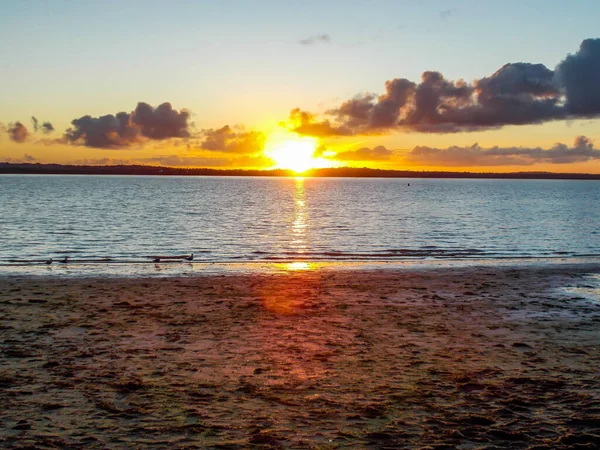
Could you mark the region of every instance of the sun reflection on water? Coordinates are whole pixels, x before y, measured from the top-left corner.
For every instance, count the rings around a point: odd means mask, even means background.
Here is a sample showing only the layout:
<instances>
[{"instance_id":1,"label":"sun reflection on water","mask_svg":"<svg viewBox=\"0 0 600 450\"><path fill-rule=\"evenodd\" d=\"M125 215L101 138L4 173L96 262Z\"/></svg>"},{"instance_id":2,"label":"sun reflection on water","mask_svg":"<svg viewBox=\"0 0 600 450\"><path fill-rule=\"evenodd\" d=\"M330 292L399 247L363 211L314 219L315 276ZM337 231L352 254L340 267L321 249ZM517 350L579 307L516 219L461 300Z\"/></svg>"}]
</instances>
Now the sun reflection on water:
<instances>
[{"instance_id":1,"label":"sun reflection on water","mask_svg":"<svg viewBox=\"0 0 600 450\"><path fill-rule=\"evenodd\" d=\"M298 271L309 270L313 269L313 267L310 263L306 262L296 261L297 262L286 263L284 268L290 271Z\"/></svg>"},{"instance_id":2,"label":"sun reflection on water","mask_svg":"<svg viewBox=\"0 0 600 450\"><path fill-rule=\"evenodd\" d=\"M295 180L294 203L294 212L293 221L291 226L292 232L292 238L291 242L292 250L297 253L304 253L307 249L306 237L307 225L307 215L306 200L305 181L303 177L297 177Z\"/></svg>"}]
</instances>

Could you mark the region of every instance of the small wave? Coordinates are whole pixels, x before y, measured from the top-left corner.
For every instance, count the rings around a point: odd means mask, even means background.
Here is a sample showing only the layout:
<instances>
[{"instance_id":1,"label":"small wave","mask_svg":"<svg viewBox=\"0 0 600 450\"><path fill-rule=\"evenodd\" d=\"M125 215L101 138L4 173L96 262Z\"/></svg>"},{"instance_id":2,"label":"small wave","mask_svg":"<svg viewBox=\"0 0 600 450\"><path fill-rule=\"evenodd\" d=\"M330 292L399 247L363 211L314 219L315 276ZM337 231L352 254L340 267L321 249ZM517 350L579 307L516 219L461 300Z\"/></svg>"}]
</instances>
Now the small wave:
<instances>
[{"instance_id":1,"label":"small wave","mask_svg":"<svg viewBox=\"0 0 600 450\"><path fill-rule=\"evenodd\" d=\"M333 259L337 260L350 259L354 260L367 259L371 260L376 259L399 259L408 258L412 259L417 258L464 258L487 255L492 256L492 253L477 249L444 249L432 248L430 249L386 249L367 252L324 251L316 252L307 251L303 252L293 251L272 252L260 251L253 251L252 255L259 255L258 259L269 260L275 260L284 258L309 259Z\"/></svg>"}]
</instances>

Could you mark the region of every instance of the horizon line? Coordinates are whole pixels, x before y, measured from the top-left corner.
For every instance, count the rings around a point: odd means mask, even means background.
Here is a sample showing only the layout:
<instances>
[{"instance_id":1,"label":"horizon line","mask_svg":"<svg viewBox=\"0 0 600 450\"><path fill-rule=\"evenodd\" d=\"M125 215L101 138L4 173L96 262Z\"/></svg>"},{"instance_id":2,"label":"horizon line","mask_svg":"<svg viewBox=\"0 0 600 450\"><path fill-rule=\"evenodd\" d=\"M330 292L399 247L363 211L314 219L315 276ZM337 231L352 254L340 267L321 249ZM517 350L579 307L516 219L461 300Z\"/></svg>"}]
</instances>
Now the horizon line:
<instances>
[{"instance_id":1,"label":"horizon line","mask_svg":"<svg viewBox=\"0 0 600 450\"><path fill-rule=\"evenodd\" d=\"M231 175L240 176L289 177L313 177L317 178L336 177L377 178L508 178L547 179L577 179L600 180L600 174L572 172L526 171L512 172L484 172L441 170L420 171L412 170L387 169L363 167L346 167L317 168L309 169L303 172L296 172L292 170L276 168L266 169L250 169L194 167L154 166L138 164L92 165L49 163L22 163L0 162L0 174L21 174L92 175L114 175L189 176L208 176L212 175L223 176Z\"/></svg>"}]
</instances>

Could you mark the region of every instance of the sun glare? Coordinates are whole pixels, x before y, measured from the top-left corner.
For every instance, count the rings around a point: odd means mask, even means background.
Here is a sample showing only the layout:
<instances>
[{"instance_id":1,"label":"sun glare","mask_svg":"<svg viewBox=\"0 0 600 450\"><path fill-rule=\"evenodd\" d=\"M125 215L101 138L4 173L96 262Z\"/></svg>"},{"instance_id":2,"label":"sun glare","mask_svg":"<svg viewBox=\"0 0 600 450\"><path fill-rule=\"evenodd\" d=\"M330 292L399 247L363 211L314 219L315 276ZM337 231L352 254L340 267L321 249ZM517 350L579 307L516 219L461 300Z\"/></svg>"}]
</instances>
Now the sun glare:
<instances>
[{"instance_id":1,"label":"sun glare","mask_svg":"<svg viewBox=\"0 0 600 450\"><path fill-rule=\"evenodd\" d=\"M320 159L315 158L314 155L319 143L318 139L310 137L300 136L294 133L281 129L271 133L266 140L264 148L264 154L275 162L275 167L283 169L290 169L297 173L301 173L311 168L319 166Z\"/></svg>"}]
</instances>

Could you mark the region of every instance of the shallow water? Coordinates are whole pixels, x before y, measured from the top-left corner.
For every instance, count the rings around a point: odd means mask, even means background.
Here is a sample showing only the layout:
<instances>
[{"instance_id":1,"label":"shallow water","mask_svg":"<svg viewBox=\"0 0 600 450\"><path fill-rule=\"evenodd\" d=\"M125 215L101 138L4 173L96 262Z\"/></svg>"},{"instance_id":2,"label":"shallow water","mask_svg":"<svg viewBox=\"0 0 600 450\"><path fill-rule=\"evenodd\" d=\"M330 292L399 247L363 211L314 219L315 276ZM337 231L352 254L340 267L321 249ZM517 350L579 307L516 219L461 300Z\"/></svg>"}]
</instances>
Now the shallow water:
<instances>
[{"instance_id":1,"label":"shallow water","mask_svg":"<svg viewBox=\"0 0 600 450\"><path fill-rule=\"evenodd\" d=\"M256 261L415 260L427 259L592 257L600 255L600 183L590 181L540 180L323 179L283 178L86 176L40 176L2 175L0 179L0 215L3 221L0 241L0 264L15 264L13 260L42 262L49 257L60 258L69 255L72 261L108 259L112 262L143 262L148 255L173 255L194 253L195 261L216 262Z\"/></svg>"}]
</instances>

